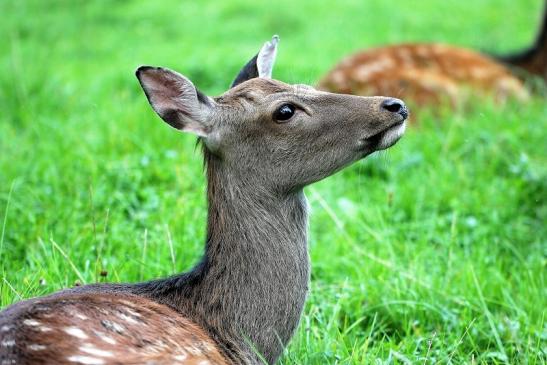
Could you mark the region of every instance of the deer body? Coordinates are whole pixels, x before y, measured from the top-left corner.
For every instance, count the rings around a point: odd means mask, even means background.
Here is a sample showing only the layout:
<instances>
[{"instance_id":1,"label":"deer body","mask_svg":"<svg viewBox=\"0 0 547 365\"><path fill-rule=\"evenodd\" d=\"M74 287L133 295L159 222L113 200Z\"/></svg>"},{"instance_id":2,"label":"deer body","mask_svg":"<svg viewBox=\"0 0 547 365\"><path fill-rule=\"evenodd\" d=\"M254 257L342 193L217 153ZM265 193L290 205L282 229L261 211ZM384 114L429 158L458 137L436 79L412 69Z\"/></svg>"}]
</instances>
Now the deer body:
<instances>
[{"instance_id":1,"label":"deer body","mask_svg":"<svg viewBox=\"0 0 547 365\"><path fill-rule=\"evenodd\" d=\"M95 284L62 291L49 296L20 302L0 312L0 364L202 364L274 364L298 325L307 294L310 272L307 245L307 206L302 187L326 177L375 151L387 148L396 143L403 133L408 112L401 100L382 97L367 98L321 92L304 85L288 85L270 78L278 39L274 37L245 67L225 94L214 99L201 94L186 77L166 69L150 67L140 67L137 76L153 108L163 120L176 129L196 134L202 139L207 172L208 219L205 252L199 264L190 271L170 278L135 284Z\"/></svg>"},{"instance_id":2,"label":"deer body","mask_svg":"<svg viewBox=\"0 0 547 365\"><path fill-rule=\"evenodd\" d=\"M344 59L325 75L318 83L318 89L332 92L359 95L392 95L403 98L416 105L437 105L443 102L453 107L465 105L474 96L493 96L499 103L512 98L522 101L528 99L529 93L523 82L530 76L537 77L547 83L547 9L544 9L537 36L532 46L518 53L504 56L489 56L467 49L450 45L421 43L398 44L361 51Z\"/></svg>"},{"instance_id":3,"label":"deer body","mask_svg":"<svg viewBox=\"0 0 547 365\"><path fill-rule=\"evenodd\" d=\"M496 99L501 101L511 98L525 100L529 95L521 80L516 77L502 64L488 57L473 51L457 47L439 44L400 44L362 51L343 60L328 73L318 84L318 88L326 91L359 95L396 95L410 100L417 105L437 105L443 102L455 107L466 103L471 96L484 95L493 95Z\"/></svg>"}]
</instances>

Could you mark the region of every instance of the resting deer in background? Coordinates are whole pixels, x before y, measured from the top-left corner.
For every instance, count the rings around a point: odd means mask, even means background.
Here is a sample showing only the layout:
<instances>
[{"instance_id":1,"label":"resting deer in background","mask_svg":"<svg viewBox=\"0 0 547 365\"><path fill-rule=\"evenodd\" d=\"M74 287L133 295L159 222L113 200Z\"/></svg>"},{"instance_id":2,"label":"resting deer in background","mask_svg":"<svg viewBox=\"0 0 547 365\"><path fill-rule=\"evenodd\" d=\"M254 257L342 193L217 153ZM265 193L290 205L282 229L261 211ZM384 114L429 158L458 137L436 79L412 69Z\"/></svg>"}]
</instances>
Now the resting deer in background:
<instances>
[{"instance_id":1,"label":"resting deer in background","mask_svg":"<svg viewBox=\"0 0 547 365\"><path fill-rule=\"evenodd\" d=\"M408 102L417 105L436 105L445 102L454 107L465 105L471 96L484 95L492 95L498 101L502 102L509 98L520 100L527 100L529 93L520 77L527 74L518 70L514 72L503 63L525 71L547 82L547 45L546 12L544 11L539 33L533 47L515 55L502 57L498 60L468 49L440 44L415 43L394 45L362 51L344 59L330 71L319 81L318 88L326 91L358 95L392 95L403 98Z\"/></svg>"},{"instance_id":2,"label":"resting deer in background","mask_svg":"<svg viewBox=\"0 0 547 365\"><path fill-rule=\"evenodd\" d=\"M207 230L204 256L192 270L169 278L134 284L96 284L65 290L49 296L19 302L0 313L0 364L252 364L275 363L298 325L308 291L310 272L307 244L307 205L303 190L305 186L324 178L376 151L393 146L403 134L408 111L401 100L385 97L363 97L326 93L304 85L289 85L270 78L276 53L277 37L273 37L241 71L230 89L219 97L211 98L198 91L189 79L167 68L139 67L137 76L151 106L162 119L175 129L197 135L201 139L206 164L208 209Z\"/></svg>"}]
</instances>

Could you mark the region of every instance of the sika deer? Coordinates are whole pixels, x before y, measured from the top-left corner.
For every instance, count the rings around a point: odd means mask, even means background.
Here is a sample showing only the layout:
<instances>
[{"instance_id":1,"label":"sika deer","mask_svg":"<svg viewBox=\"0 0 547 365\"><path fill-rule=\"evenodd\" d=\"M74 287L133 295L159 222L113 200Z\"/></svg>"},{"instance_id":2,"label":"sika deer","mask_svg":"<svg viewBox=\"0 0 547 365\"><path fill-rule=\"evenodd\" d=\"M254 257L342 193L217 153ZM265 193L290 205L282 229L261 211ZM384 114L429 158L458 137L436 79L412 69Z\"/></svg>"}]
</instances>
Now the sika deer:
<instances>
[{"instance_id":1,"label":"sika deer","mask_svg":"<svg viewBox=\"0 0 547 365\"><path fill-rule=\"evenodd\" d=\"M392 95L399 96L416 105L436 105L445 102L454 107L467 104L471 96L494 96L496 100L502 102L511 97L522 101L527 99L529 94L522 80L533 74L547 82L547 10L544 10L539 32L533 46L521 53L494 58L468 49L448 45L420 43L398 44L361 51L344 59L325 75L318 83L318 88L325 91L358 95ZM521 68L524 72L516 70L514 74L504 63L512 67Z\"/></svg>"},{"instance_id":2,"label":"sika deer","mask_svg":"<svg viewBox=\"0 0 547 365\"><path fill-rule=\"evenodd\" d=\"M343 60L324 76L317 85L320 90L358 95L393 94L404 98L416 105L437 105L444 102L453 107L467 104L471 96L493 95L499 102L511 98L526 100L529 94L522 81L516 77L503 65L488 57L467 49L441 44L399 44L362 51Z\"/></svg>"},{"instance_id":3,"label":"sika deer","mask_svg":"<svg viewBox=\"0 0 547 365\"><path fill-rule=\"evenodd\" d=\"M208 218L204 257L192 270L169 278L134 284L96 284L65 290L50 296L19 302L0 313L0 365L16 364L250 364L275 363L297 327L307 294L310 273L307 246L307 206L302 187L324 178L378 150L385 149L396 143L403 133L408 112L401 100L384 97L361 97L320 92L306 85L289 85L269 78L274 61L277 41L275 36L243 69L230 89L219 97L211 98L198 91L189 79L167 68L139 67L137 76L152 107L163 120L176 129L198 135L203 145L207 174Z\"/></svg>"}]
</instances>

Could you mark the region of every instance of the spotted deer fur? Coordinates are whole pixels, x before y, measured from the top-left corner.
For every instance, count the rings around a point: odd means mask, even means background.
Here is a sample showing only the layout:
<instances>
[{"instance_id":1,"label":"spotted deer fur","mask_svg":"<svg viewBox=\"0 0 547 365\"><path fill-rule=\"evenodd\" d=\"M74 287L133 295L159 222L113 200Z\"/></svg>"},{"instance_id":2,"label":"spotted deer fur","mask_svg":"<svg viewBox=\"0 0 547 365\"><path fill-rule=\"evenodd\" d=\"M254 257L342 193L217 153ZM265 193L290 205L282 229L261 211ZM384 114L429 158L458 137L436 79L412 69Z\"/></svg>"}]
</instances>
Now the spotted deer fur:
<instances>
[{"instance_id":1,"label":"spotted deer fur","mask_svg":"<svg viewBox=\"0 0 547 365\"><path fill-rule=\"evenodd\" d=\"M353 55L345 59L320 80L318 88L326 91L359 95L397 95L416 105L438 105L443 103L456 107L466 104L470 96L485 95L494 95L500 102L512 97L526 101L528 93L522 81L516 77L502 64L486 56L467 49L441 44L401 44L367 50Z\"/></svg>"},{"instance_id":2,"label":"spotted deer fur","mask_svg":"<svg viewBox=\"0 0 547 365\"><path fill-rule=\"evenodd\" d=\"M443 103L455 107L464 106L475 96L492 96L498 101L502 102L511 98L522 101L528 99L529 93L523 81L531 74L547 81L547 47L546 12L544 11L539 33L533 46L516 54L496 57L483 54L464 48L441 44L413 43L392 45L362 51L345 58L324 76L318 83L318 89L333 92L358 95L392 95L403 98L413 105L438 105Z\"/></svg>"},{"instance_id":3,"label":"spotted deer fur","mask_svg":"<svg viewBox=\"0 0 547 365\"><path fill-rule=\"evenodd\" d=\"M307 205L303 190L305 186L328 176L375 151L387 148L396 143L403 133L408 112L401 100L384 97L361 97L320 92L307 85L289 85L270 78L278 41L275 36L242 70L229 90L219 97L211 98L199 92L187 78L169 69L143 66L137 70L137 76L152 107L161 118L175 129L197 135L202 142L206 165L208 214L204 256L192 270L172 277L134 284L95 284L68 289L48 296L19 302L0 313L0 365L26 364L186 364L273 364L283 352L298 324L307 295L310 272L307 244Z\"/></svg>"}]
</instances>

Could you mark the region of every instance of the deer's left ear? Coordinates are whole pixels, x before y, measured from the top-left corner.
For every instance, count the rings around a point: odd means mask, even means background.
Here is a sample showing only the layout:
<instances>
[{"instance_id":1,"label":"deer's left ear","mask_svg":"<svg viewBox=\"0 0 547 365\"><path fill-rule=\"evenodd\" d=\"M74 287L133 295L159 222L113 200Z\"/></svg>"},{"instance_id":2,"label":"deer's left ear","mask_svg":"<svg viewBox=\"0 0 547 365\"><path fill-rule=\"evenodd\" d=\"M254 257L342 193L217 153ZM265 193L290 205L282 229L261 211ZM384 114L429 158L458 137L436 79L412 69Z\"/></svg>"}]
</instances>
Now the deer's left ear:
<instances>
[{"instance_id":1,"label":"deer's left ear","mask_svg":"<svg viewBox=\"0 0 547 365\"><path fill-rule=\"evenodd\" d=\"M261 49L258 54L251 59L240 71L235 80L232 82L231 87L235 87L241 83L253 78L259 77L266 78L271 78L273 68L277 52L277 45L279 41L279 37L275 34L271 40L266 42Z\"/></svg>"}]
</instances>

